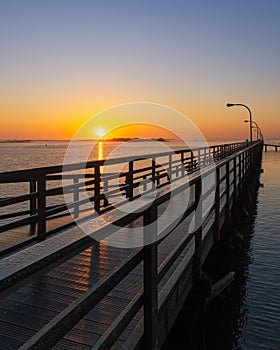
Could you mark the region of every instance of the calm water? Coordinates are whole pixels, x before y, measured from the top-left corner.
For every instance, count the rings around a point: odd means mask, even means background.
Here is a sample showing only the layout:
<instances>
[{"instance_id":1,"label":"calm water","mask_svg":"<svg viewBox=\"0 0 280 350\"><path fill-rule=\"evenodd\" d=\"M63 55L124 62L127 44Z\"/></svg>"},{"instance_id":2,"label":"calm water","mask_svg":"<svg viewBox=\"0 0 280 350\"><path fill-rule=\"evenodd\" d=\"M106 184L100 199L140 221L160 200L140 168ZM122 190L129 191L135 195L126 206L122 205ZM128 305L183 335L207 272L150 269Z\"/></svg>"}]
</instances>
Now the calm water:
<instances>
[{"instance_id":1,"label":"calm water","mask_svg":"<svg viewBox=\"0 0 280 350\"><path fill-rule=\"evenodd\" d=\"M0 152L1 156L0 171L9 171L39 167L57 165L63 164L65 153L69 145L68 142L34 141L35 142L23 143L0 143ZM118 147L122 145L126 145L126 143L116 142L104 142L100 144L96 144L89 158L91 160L106 158L110 153L110 157L121 157L130 154L142 154L154 152L163 151L157 142L131 142L127 143L128 147ZM92 143L88 141L76 141L73 147L75 153L73 153L73 162L78 162L83 160L80 158L81 150L90 149L92 148ZM181 149L186 147L180 142L167 142L163 144L168 148L175 149ZM117 148L119 150L111 155L111 152Z\"/></svg>"},{"instance_id":2,"label":"calm water","mask_svg":"<svg viewBox=\"0 0 280 350\"><path fill-rule=\"evenodd\" d=\"M224 304L220 322L227 325L226 333L231 335L226 337L230 344L223 347L220 343L216 348L220 349L249 350L280 350L280 344L280 152L269 151L263 154L263 164L264 174L260 177L264 187L259 190L258 200L255 217L249 233L250 238L247 249L242 257L240 285L238 291L231 305ZM0 152L1 156L0 171L6 171L61 164L68 145L66 142L32 142L30 143L0 143ZM132 143L133 151L138 154L157 151L157 145L150 142ZM95 159L106 157L117 144L113 143L104 143L103 148L97 147L92 155ZM166 143L169 148L183 148L181 143ZM87 147L85 142L76 143L77 153L81 147ZM0 191L7 191L7 186Z\"/></svg>"},{"instance_id":3,"label":"calm water","mask_svg":"<svg viewBox=\"0 0 280 350\"><path fill-rule=\"evenodd\" d=\"M216 299L208 308L205 320L206 328L205 334L206 344L205 350L280 350L280 344L280 152L270 151L263 154L262 168L265 170L261 177L261 182L264 186L259 188L255 211L251 221L243 224L241 229L245 239L244 243L245 249L234 252L230 266L238 274L229 294ZM201 345L194 345L194 330L188 321L192 305L189 301L184 307L168 339L164 350L176 350L187 349L198 350L202 349Z\"/></svg>"},{"instance_id":4,"label":"calm water","mask_svg":"<svg viewBox=\"0 0 280 350\"><path fill-rule=\"evenodd\" d=\"M280 350L280 153L272 151L263 154L263 165L264 173L261 178L264 187L260 189L258 198L257 211L249 248L248 253L248 267L245 271L245 281L243 298L238 323L240 326L239 332L236 332L235 343L233 349L250 349Z\"/></svg>"}]
</instances>

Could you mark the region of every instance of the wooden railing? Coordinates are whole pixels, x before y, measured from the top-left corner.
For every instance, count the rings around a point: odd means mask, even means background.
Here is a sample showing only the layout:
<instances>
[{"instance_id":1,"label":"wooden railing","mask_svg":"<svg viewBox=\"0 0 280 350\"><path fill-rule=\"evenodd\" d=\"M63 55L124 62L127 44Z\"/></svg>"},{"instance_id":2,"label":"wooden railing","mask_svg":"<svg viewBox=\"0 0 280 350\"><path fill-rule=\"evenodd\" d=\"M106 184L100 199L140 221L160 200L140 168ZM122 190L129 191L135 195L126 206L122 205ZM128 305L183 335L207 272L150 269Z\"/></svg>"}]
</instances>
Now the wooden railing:
<instances>
[{"instance_id":1,"label":"wooden railing","mask_svg":"<svg viewBox=\"0 0 280 350\"><path fill-rule=\"evenodd\" d=\"M267 149L270 148L274 148L274 149L277 153L278 149L279 147L280 149L280 144L276 145L278 144L271 144L265 143L264 145L264 149L266 153L267 151Z\"/></svg>"},{"instance_id":2,"label":"wooden railing","mask_svg":"<svg viewBox=\"0 0 280 350\"><path fill-rule=\"evenodd\" d=\"M81 193L87 192L89 200L93 203L94 209L99 212L107 211L121 205L124 201L109 203L108 198L112 199L121 191L130 201L138 197L140 186L142 191L147 191L151 190L147 184L147 180L150 180L150 185L159 187L166 185L175 178L183 177L200 169L214 161L217 161L246 147L246 143L233 143L213 146L191 150L178 150L171 152L141 155L136 157L132 160L128 157L106 160L101 160L84 163L54 166L0 173L0 186L20 184L27 187L23 194L0 199L0 234L24 226L31 236L16 245L16 246L27 244L36 240L41 241L45 239L46 235L54 233L74 223L70 214L76 219L83 217L90 216L92 211L81 209L85 203L85 199L81 199ZM108 169L123 163L123 171L119 174L115 174ZM73 200L66 205L62 194L68 194L72 195ZM14 245L4 248L4 252L14 249ZM62 186L62 179L67 179L69 184Z\"/></svg>"},{"instance_id":3,"label":"wooden railing","mask_svg":"<svg viewBox=\"0 0 280 350\"><path fill-rule=\"evenodd\" d=\"M164 290L159 297L158 292L159 283L177 259L188 246L193 245L193 258L185 256L183 260L184 264L191 264L193 279L199 278L205 255L203 242L206 236L212 235L214 240L218 240L220 227L228 216L247 179L257 170L253 167L259 163L262 146L262 142L257 142L247 147L239 144L240 150L218 161L214 167L207 167L191 177L188 182L179 181L172 190L174 198L187 188L191 188L195 194L194 199L186 204L183 215L178 222L172 222L159 230L154 223L147 233L144 226L144 235L157 237L156 241L141 248L134 250L128 258L98 283L91 287L80 297L25 343L24 348L50 349L54 345L106 295L139 264L144 261L143 277L144 281L144 288L130 302L97 342L94 349L108 349L116 340L120 334L143 305L143 311L144 337L141 336L138 340L142 339L145 349L156 349L158 345L158 324L175 282L166 281ZM61 258L65 259L65 252L62 248L56 247L56 254L50 250L48 257L43 259L39 251L45 247L39 244L36 248L36 258L19 271L15 267L14 271L8 270L3 272L0 291L8 292L9 288L14 286L40 269L51 269ZM160 206L171 198L168 190L165 193L156 198L147 209L147 203L135 213L123 213L107 224L109 226L117 222L119 227L126 227L141 216L145 225L156 222ZM194 214L196 221L199 224L194 232L189 232L186 226L186 234L162 263L158 266L157 260L158 245L172 233L179 223ZM82 237L83 244L79 241L71 243L71 247L67 246L67 254L80 251L94 243L89 237ZM202 178L215 174L216 186L206 193L201 193ZM215 200L206 218L202 217L200 196L205 202L214 192ZM96 238L100 240L108 236L108 226L105 226L96 231ZM181 274L176 278L181 281Z\"/></svg>"}]
</instances>

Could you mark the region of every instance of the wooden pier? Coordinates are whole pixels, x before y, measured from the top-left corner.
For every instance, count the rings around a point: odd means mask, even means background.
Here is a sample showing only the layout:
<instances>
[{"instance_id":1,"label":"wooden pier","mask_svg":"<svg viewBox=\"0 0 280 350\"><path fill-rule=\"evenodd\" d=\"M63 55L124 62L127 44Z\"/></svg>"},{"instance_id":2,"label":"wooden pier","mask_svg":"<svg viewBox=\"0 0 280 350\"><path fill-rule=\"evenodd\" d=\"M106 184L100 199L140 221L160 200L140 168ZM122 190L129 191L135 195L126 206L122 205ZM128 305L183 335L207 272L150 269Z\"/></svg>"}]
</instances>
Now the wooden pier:
<instances>
[{"instance_id":1,"label":"wooden pier","mask_svg":"<svg viewBox=\"0 0 280 350\"><path fill-rule=\"evenodd\" d=\"M280 145L272 144L264 144L264 149L266 153L267 151L267 149L270 148L274 148L274 149L277 153L278 149L279 147L280 149Z\"/></svg>"},{"instance_id":2,"label":"wooden pier","mask_svg":"<svg viewBox=\"0 0 280 350\"><path fill-rule=\"evenodd\" d=\"M3 240L0 287L0 338L1 348L5 349L160 349L193 285L200 277L203 264L213 244L219 240L219 232L250 177L256 176L263 146L263 142L255 142L250 145L243 143L215 146L193 150L182 150L168 153L145 155L145 162L151 158L151 164L143 166L143 157L115 159L109 162L99 161L73 165L35 169L0 174L0 184L25 184L25 194L0 200L0 207L4 208L0 230L2 236L13 235L14 243L9 245ZM156 224L164 214L171 197L175 198L173 211L183 212L161 226ZM120 246L131 239L140 244L137 248L118 248L110 246L110 238ZM124 164L122 173L116 177L109 169L117 163ZM81 193L87 193L92 206L99 216L93 218L92 208L86 206ZM143 235L139 237L129 237L131 227L142 227ZM137 202L142 193L152 193L157 188L157 197ZM114 196L120 189L129 201L114 201ZM72 220L72 216L81 224L85 223L90 230L89 236ZM72 203L67 205L61 201L63 192L72 197ZM140 246L151 235L157 238L151 244ZM211 203L207 215L203 215L203 203ZM133 201L137 209L133 212L124 209ZM205 190L205 184L213 176L216 182ZM86 175L82 175L83 168L87 168ZM61 182L63 177L68 180L66 184ZM195 230L190 229L195 222Z\"/></svg>"}]
</instances>

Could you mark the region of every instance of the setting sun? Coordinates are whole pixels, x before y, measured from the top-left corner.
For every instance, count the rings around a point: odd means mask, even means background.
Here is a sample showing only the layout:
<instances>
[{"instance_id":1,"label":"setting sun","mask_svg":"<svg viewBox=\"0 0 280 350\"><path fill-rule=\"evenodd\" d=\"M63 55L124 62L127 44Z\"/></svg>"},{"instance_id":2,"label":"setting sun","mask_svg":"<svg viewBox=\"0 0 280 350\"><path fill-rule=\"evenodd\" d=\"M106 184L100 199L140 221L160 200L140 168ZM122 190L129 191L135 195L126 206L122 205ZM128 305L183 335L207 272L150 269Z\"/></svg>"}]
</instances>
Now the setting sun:
<instances>
[{"instance_id":1,"label":"setting sun","mask_svg":"<svg viewBox=\"0 0 280 350\"><path fill-rule=\"evenodd\" d=\"M105 130L103 128L99 128L95 130L95 135L101 138L102 137L106 134Z\"/></svg>"}]
</instances>

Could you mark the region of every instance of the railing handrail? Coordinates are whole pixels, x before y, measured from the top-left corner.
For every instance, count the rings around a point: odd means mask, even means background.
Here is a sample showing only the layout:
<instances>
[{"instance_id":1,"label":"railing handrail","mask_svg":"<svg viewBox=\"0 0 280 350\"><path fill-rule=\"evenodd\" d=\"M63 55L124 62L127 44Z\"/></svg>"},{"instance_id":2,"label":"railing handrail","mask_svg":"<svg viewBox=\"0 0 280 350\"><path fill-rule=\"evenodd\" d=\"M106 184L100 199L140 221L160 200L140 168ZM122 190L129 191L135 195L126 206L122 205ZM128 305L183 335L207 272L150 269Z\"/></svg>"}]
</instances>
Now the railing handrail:
<instances>
[{"instance_id":1,"label":"railing handrail","mask_svg":"<svg viewBox=\"0 0 280 350\"><path fill-rule=\"evenodd\" d=\"M152 153L142 154L130 156L111 158L107 160L106 159L89 161L87 162L74 163L62 165L57 165L41 167L37 167L29 169L16 170L12 171L4 172L0 172L0 183L7 182L11 181L11 183L18 180L21 182L25 181L29 181L37 178L40 176L57 173L83 169L87 168L91 168L97 166L103 166L105 162L110 165L129 162L131 159L144 160L153 156L160 157L167 156L170 154L176 154L185 153L207 149L213 149L217 147L227 147L241 145L246 145L246 142L237 142L239 143L234 143L213 145L208 147L198 147L191 149L183 149L171 151L156 153Z\"/></svg>"},{"instance_id":2,"label":"railing handrail","mask_svg":"<svg viewBox=\"0 0 280 350\"><path fill-rule=\"evenodd\" d=\"M140 169L132 167L120 175L100 174L100 167L104 165L105 159L86 163L87 167L93 166L93 174L69 174L65 171L79 170L85 163L78 163L61 166L55 166L16 171L4 173L0 173L0 183L30 182L30 193L9 198L0 199L0 207L5 207L23 202L30 202L30 209L16 212L5 212L0 216L0 220L4 220L0 226L0 233L25 225L30 225L30 242L34 240L37 225L38 241L45 239L45 235L62 229L66 226L73 225L74 221L56 225L47 231L46 221L58 214L64 216L70 215L68 210L73 210L75 218L79 217L80 207L88 200L80 198L80 193L87 191L91 185L89 200L94 202L94 208L98 211L112 208L121 205L115 203L113 207L107 202L108 195L113 196L124 190L127 198L133 199L139 196L134 194L140 184L146 192L147 190L140 180L150 179L159 187L167 185L170 177L184 177L185 173L189 174L212 162L217 161L249 146L246 142L216 145L208 147L198 147L193 150L179 150L135 156L131 162L131 157L122 157L108 160L110 164L125 163L131 164L143 159L153 159L153 165ZM61 195L66 192L73 194L73 201L67 206L64 202L53 205L48 204L46 199L57 195ZM64 184L54 188L47 188L47 182L64 178L73 180L73 184ZM154 162L157 158L169 156L169 160L163 164L168 167L164 171ZM122 178L123 183L118 184L119 190L111 182L109 188L107 182L118 178ZM13 246L1 249L1 254L11 251ZM181 159L171 158L174 153L181 155ZM102 200L104 204L102 209L99 205ZM53 176L59 170L64 172ZM25 244L28 244L28 239L25 239Z\"/></svg>"}]
</instances>

